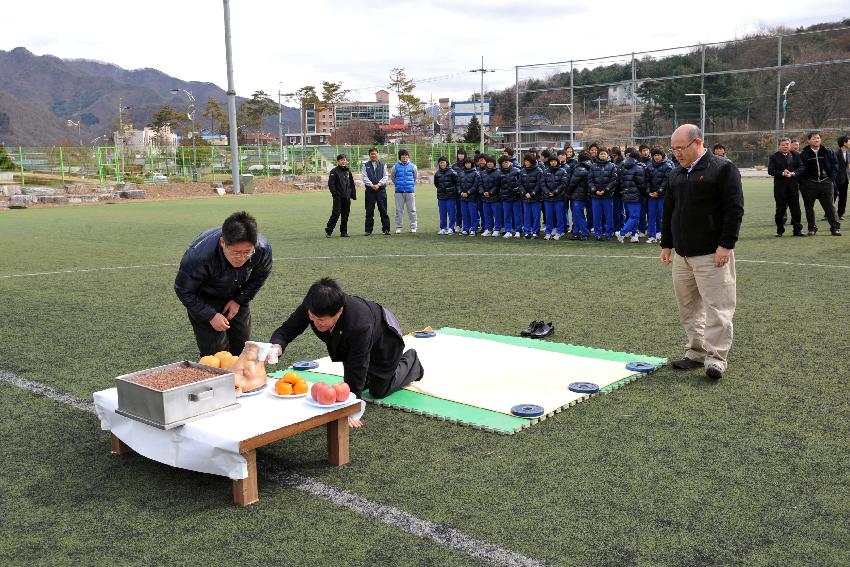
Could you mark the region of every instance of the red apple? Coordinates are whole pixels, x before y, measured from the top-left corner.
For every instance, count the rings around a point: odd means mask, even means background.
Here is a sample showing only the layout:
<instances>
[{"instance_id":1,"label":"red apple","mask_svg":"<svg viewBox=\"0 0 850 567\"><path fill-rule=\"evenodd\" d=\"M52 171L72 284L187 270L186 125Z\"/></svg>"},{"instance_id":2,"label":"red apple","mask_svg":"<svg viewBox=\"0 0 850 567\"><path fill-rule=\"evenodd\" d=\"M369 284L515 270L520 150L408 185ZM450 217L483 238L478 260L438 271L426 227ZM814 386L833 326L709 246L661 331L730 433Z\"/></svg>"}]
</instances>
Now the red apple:
<instances>
[{"instance_id":1,"label":"red apple","mask_svg":"<svg viewBox=\"0 0 850 567\"><path fill-rule=\"evenodd\" d=\"M348 384L344 382L339 382L332 385L335 392L335 398L336 402L342 402L347 400L349 396L350 392L350 388Z\"/></svg>"},{"instance_id":2,"label":"red apple","mask_svg":"<svg viewBox=\"0 0 850 567\"><path fill-rule=\"evenodd\" d=\"M321 404L320 392L331 389L326 383L321 382L317 382L312 385L311 390L311 395L312 399Z\"/></svg>"},{"instance_id":3,"label":"red apple","mask_svg":"<svg viewBox=\"0 0 850 567\"><path fill-rule=\"evenodd\" d=\"M326 387L318 392L319 397L318 402L322 405L330 405L336 403L336 395L334 389L330 387Z\"/></svg>"}]
</instances>

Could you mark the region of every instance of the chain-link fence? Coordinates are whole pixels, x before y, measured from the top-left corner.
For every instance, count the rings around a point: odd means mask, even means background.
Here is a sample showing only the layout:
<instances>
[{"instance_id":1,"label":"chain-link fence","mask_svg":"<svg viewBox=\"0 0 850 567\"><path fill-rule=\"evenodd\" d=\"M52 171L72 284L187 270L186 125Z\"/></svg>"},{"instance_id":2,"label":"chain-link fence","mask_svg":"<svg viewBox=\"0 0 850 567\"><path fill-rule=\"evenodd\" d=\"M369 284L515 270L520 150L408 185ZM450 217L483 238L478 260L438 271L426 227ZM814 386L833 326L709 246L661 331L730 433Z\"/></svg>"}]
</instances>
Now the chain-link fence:
<instances>
[{"instance_id":1,"label":"chain-link fence","mask_svg":"<svg viewBox=\"0 0 850 567\"><path fill-rule=\"evenodd\" d=\"M227 181L231 176L231 155L229 146L180 146L175 149L153 146L141 148L99 147L5 147L12 164L10 171L18 183L56 186L81 182L106 184L121 181L143 183L202 181L206 182ZM445 143L441 144L402 144L378 146L360 145L284 146L282 154L278 146L239 146L239 172L269 178L287 175L324 174L336 165L336 155L345 154L351 167L359 172L360 163L369 159L368 150L374 146L378 149L380 158L388 164L396 163L400 149L407 149L413 162L420 169L435 168L438 157L445 156L453 163L458 149L462 148L472 157L478 149L478 144ZM496 155L499 150L490 147L489 151Z\"/></svg>"},{"instance_id":2,"label":"chain-link fence","mask_svg":"<svg viewBox=\"0 0 850 567\"><path fill-rule=\"evenodd\" d=\"M790 34L753 37L745 39L580 60L517 66L513 101L505 100L501 109L514 143L521 148L572 145L579 148L592 142L622 146L658 143L666 147L674 127L687 122L702 126L706 145L724 143L731 158L743 166L766 164L780 134L805 141L805 132L817 129L832 147L837 137L850 131L850 109L846 102L846 90L850 84L850 26Z\"/></svg>"}]
</instances>

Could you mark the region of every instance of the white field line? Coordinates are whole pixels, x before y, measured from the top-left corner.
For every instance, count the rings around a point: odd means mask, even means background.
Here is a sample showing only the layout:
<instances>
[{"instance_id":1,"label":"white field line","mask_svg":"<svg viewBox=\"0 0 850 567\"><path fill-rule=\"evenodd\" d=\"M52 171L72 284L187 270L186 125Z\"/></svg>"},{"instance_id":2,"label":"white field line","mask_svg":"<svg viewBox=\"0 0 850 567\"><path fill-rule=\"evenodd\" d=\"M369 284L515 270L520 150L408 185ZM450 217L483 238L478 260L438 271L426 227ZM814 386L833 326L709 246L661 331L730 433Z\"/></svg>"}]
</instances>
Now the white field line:
<instances>
[{"instance_id":1,"label":"white field line","mask_svg":"<svg viewBox=\"0 0 850 567\"><path fill-rule=\"evenodd\" d=\"M394 507L381 504L347 491L341 490L309 477L286 470L275 470L261 464L263 476L284 485L323 499L358 514L382 523L491 564L506 567L546 567L546 563L529 558L517 553L469 536L453 528L424 520ZM96 415L94 404L38 383L24 379L6 371L0 370L0 381L80 410Z\"/></svg>"},{"instance_id":2,"label":"white field line","mask_svg":"<svg viewBox=\"0 0 850 567\"><path fill-rule=\"evenodd\" d=\"M374 259L387 258L391 259L414 258L453 258L476 257L507 257L530 258L574 258L658 260L658 256L626 255L575 254L503 253L423 253L421 254L391 254L357 255L306 256L296 257L275 257L273 261L305 261L328 260ZM0 275L0 280L6 279L94 272L169 267L176 268L179 264L170 263L156 264L89 268L72 269L56 271ZM736 258L736 263L747 263L811 268L844 269L850 270L850 265L843 265L748 259Z\"/></svg>"}]
</instances>

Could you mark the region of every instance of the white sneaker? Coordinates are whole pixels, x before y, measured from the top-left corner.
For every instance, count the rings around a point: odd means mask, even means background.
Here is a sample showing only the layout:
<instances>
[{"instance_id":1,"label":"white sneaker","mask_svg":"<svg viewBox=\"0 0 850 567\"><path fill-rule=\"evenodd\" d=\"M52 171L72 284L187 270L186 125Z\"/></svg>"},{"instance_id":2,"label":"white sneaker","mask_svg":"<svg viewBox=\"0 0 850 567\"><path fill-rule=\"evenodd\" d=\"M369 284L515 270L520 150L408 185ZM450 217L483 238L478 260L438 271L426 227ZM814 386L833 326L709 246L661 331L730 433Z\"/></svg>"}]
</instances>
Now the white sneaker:
<instances>
[{"instance_id":1,"label":"white sneaker","mask_svg":"<svg viewBox=\"0 0 850 567\"><path fill-rule=\"evenodd\" d=\"M445 230L445 234L448 235L450 235L454 233L453 229L452 228L448 228Z\"/></svg>"},{"instance_id":2,"label":"white sneaker","mask_svg":"<svg viewBox=\"0 0 850 567\"><path fill-rule=\"evenodd\" d=\"M491 236L492 232L493 231L487 230L486 230L480 234L484 237Z\"/></svg>"},{"instance_id":3,"label":"white sneaker","mask_svg":"<svg viewBox=\"0 0 850 567\"><path fill-rule=\"evenodd\" d=\"M640 232L640 230L637 234L638 237L642 238L646 236L646 232Z\"/></svg>"},{"instance_id":4,"label":"white sneaker","mask_svg":"<svg viewBox=\"0 0 850 567\"><path fill-rule=\"evenodd\" d=\"M513 237L513 234L510 232L506 232L503 237L504 238L508 239Z\"/></svg>"},{"instance_id":5,"label":"white sneaker","mask_svg":"<svg viewBox=\"0 0 850 567\"><path fill-rule=\"evenodd\" d=\"M467 236L469 234L468 231L464 230L460 233L464 236Z\"/></svg>"},{"instance_id":6,"label":"white sneaker","mask_svg":"<svg viewBox=\"0 0 850 567\"><path fill-rule=\"evenodd\" d=\"M544 240L549 240L551 239L551 235L547 233L546 235L545 233Z\"/></svg>"},{"instance_id":7,"label":"white sneaker","mask_svg":"<svg viewBox=\"0 0 850 567\"><path fill-rule=\"evenodd\" d=\"M401 228L397 228L395 231L396 234L401 234L402 230Z\"/></svg>"},{"instance_id":8,"label":"white sneaker","mask_svg":"<svg viewBox=\"0 0 850 567\"><path fill-rule=\"evenodd\" d=\"M556 233L552 238L553 240L558 241L561 237L561 235Z\"/></svg>"},{"instance_id":9,"label":"white sneaker","mask_svg":"<svg viewBox=\"0 0 850 567\"><path fill-rule=\"evenodd\" d=\"M514 238L517 239L521 238L521 233L518 231L514 233Z\"/></svg>"},{"instance_id":10,"label":"white sneaker","mask_svg":"<svg viewBox=\"0 0 850 567\"><path fill-rule=\"evenodd\" d=\"M621 232L617 232L616 235L617 240L621 243L624 243L625 236L620 233Z\"/></svg>"},{"instance_id":11,"label":"white sneaker","mask_svg":"<svg viewBox=\"0 0 850 567\"><path fill-rule=\"evenodd\" d=\"M655 237L658 242L660 242L662 238L662 234L659 232L657 232L655 236Z\"/></svg>"},{"instance_id":12,"label":"white sneaker","mask_svg":"<svg viewBox=\"0 0 850 567\"><path fill-rule=\"evenodd\" d=\"M655 237L648 237L645 242L648 243L656 243L657 241Z\"/></svg>"},{"instance_id":13,"label":"white sneaker","mask_svg":"<svg viewBox=\"0 0 850 567\"><path fill-rule=\"evenodd\" d=\"M418 231L417 230L416 228L412 228L411 230L410 228L410 233L414 234Z\"/></svg>"},{"instance_id":14,"label":"white sneaker","mask_svg":"<svg viewBox=\"0 0 850 567\"><path fill-rule=\"evenodd\" d=\"M630 238L630 242L634 243L639 242L639 236L637 233Z\"/></svg>"},{"instance_id":15,"label":"white sneaker","mask_svg":"<svg viewBox=\"0 0 850 567\"><path fill-rule=\"evenodd\" d=\"M440 229L437 234L440 235L445 235L446 233L445 229Z\"/></svg>"},{"instance_id":16,"label":"white sneaker","mask_svg":"<svg viewBox=\"0 0 850 567\"><path fill-rule=\"evenodd\" d=\"M494 230L491 236L493 237L497 237L501 236L500 231L498 231Z\"/></svg>"}]
</instances>

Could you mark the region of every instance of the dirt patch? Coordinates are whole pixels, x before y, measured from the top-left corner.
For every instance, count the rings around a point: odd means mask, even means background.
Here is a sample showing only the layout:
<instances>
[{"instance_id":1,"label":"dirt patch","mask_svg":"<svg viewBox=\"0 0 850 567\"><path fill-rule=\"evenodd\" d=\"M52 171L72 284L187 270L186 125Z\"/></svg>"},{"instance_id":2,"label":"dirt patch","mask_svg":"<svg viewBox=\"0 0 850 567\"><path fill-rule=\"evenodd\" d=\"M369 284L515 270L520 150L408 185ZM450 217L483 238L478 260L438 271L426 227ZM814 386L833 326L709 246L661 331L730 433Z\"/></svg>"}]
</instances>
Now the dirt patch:
<instances>
[{"instance_id":1,"label":"dirt patch","mask_svg":"<svg viewBox=\"0 0 850 567\"><path fill-rule=\"evenodd\" d=\"M147 192L147 200L162 200L195 198L215 196L216 192L213 184L206 182L199 182L195 183L169 183L140 185L136 187ZM284 182L276 179L254 179L254 194L260 194L289 193L327 191L320 183L310 187L296 187L295 182L289 181ZM224 186L230 196L230 184Z\"/></svg>"}]
</instances>

